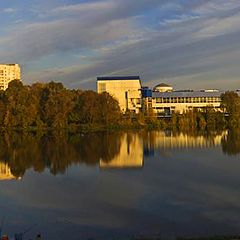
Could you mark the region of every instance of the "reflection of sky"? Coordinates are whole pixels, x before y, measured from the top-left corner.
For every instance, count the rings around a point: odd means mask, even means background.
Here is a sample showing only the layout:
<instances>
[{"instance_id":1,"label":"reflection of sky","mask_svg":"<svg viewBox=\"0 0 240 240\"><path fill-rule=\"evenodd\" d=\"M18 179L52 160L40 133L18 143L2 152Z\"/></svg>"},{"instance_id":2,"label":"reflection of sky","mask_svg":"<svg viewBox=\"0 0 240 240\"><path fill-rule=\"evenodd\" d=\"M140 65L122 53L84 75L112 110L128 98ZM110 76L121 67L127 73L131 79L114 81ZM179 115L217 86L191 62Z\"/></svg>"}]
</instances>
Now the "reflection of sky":
<instances>
[{"instance_id":1,"label":"reflection of sky","mask_svg":"<svg viewBox=\"0 0 240 240\"><path fill-rule=\"evenodd\" d=\"M240 166L239 156L231 157L223 155L220 147L190 149L186 152L179 149L171 149L169 155L159 155L149 156L141 170L103 171L96 167L76 166L69 168L65 175L53 176L47 172L40 174L29 171L21 181L0 182L0 206L1 212L6 218L5 231L20 231L35 223L39 224L30 232L29 236L40 231L44 234L46 239L58 239L69 234L68 239L79 239L79 236L86 237L103 237L107 235L121 234L125 235L155 233L167 234L231 234L238 233L240 208L239 200L240 196L239 189L240 178L239 174Z\"/></svg>"}]
</instances>

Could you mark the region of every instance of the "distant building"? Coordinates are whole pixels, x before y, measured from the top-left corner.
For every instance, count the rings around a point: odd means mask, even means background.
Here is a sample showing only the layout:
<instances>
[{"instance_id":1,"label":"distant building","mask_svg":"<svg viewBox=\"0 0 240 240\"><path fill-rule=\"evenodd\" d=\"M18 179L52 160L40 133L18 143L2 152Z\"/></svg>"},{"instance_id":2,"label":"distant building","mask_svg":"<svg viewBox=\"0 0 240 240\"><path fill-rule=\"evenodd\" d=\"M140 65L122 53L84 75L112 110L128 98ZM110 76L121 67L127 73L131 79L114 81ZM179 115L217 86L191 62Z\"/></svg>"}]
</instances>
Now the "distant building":
<instances>
[{"instance_id":1,"label":"distant building","mask_svg":"<svg viewBox=\"0 0 240 240\"><path fill-rule=\"evenodd\" d=\"M19 64L0 64L0 90L6 90L8 87L9 82L11 82L13 80L20 80L21 78L21 72Z\"/></svg>"},{"instance_id":2,"label":"distant building","mask_svg":"<svg viewBox=\"0 0 240 240\"><path fill-rule=\"evenodd\" d=\"M171 116L173 112L178 112L181 114L187 111L195 109L202 110L207 107L212 107L216 109L216 110L220 110L221 98L221 94L224 93L217 90L203 90L199 91L187 90L180 90L174 91L172 87L166 84L162 83L154 87L152 92L149 90L147 96L145 95L146 89L142 90L143 92L143 99L142 101L144 105L142 109L152 109L155 114L160 117Z\"/></svg>"},{"instance_id":3,"label":"distant building","mask_svg":"<svg viewBox=\"0 0 240 240\"><path fill-rule=\"evenodd\" d=\"M215 89L209 89L197 91L189 90L174 90L173 87L164 83L157 84L153 89L146 87L141 86L140 76L122 76L120 77L97 77L97 87L98 93L107 92L117 99L119 103L121 109L124 113L128 110L137 113L141 111L143 112L147 111L151 109L158 117L169 117L175 112L182 114L187 111L195 109L202 110L207 107L211 107L217 110L217 111L221 111L220 107L221 103L221 94L225 93ZM240 95L240 90L237 90L236 92Z\"/></svg>"},{"instance_id":4,"label":"distant building","mask_svg":"<svg viewBox=\"0 0 240 240\"><path fill-rule=\"evenodd\" d=\"M97 80L97 92L100 93L107 92L115 98L119 103L119 104L121 111L125 113L127 110L138 113L140 111L141 105L141 84L140 77L138 76L115 76L111 77L98 77Z\"/></svg>"},{"instance_id":5,"label":"distant building","mask_svg":"<svg viewBox=\"0 0 240 240\"><path fill-rule=\"evenodd\" d=\"M202 110L207 107L212 107L216 109L216 110L220 110L221 98L221 96L222 92L196 91L176 91L171 92L153 92L151 102L152 100L152 108L155 113L159 116L163 116L170 115L174 112L178 112L181 114L184 112L195 109Z\"/></svg>"},{"instance_id":6,"label":"distant building","mask_svg":"<svg viewBox=\"0 0 240 240\"><path fill-rule=\"evenodd\" d=\"M172 92L173 91L173 87L164 83L163 83L156 85L153 89L153 91L160 92Z\"/></svg>"}]
</instances>

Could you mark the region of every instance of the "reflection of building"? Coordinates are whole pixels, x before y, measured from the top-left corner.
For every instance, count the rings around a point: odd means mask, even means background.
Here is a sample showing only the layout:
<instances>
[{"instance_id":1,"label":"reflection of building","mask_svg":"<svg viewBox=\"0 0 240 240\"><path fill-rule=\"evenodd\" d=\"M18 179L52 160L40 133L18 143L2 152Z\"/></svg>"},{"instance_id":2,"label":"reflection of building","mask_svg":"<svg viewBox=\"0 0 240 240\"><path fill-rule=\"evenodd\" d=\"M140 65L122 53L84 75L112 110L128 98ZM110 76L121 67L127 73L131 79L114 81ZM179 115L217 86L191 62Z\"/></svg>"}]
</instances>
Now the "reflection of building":
<instances>
[{"instance_id":1,"label":"reflection of building","mask_svg":"<svg viewBox=\"0 0 240 240\"><path fill-rule=\"evenodd\" d=\"M20 72L20 68L19 64L0 64L0 90L6 90L8 87L9 82L13 80L19 80L21 79Z\"/></svg>"},{"instance_id":2,"label":"reflection of building","mask_svg":"<svg viewBox=\"0 0 240 240\"><path fill-rule=\"evenodd\" d=\"M204 148L214 146L220 146L222 138L228 133L226 132L222 132L224 133L218 135L206 137L204 136L193 136L186 134L180 133L179 135L167 134L165 132L157 131L152 131L154 132L149 132L146 141L149 144L149 148L152 149L160 148L163 149L184 148Z\"/></svg>"},{"instance_id":3,"label":"reflection of building","mask_svg":"<svg viewBox=\"0 0 240 240\"><path fill-rule=\"evenodd\" d=\"M155 155L158 151L162 153L166 150L168 151L172 149L192 149L211 148L221 146L223 139L225 139L227 135L227 131L214 135L205 136L201 135L196 136L192 136L188 134L180 133L176 135L171 132L157 131L143 131L145 132L133 133L124 133L120 138L120 149L117 155L116 155L111 159L106 160L100 159L100 167L105 169L110 168L139 168L143 166L144 157L150 157Z\"/></svg>"},{"instance_id":4,"label":"reflection of building","mask_svg":"<svg viewBox=\"0 0 240 240\"><path fill-rule=\"evenodd\" d=\"M7 180L16 179L16 177L12 174L10 169L8 165L4 163L0 162L0 180Z\"/></svg>"},{"instance_id":5,"label":"reflection of building","mask_svg":"<svg viewBox=\"0 0 240 240\"><path fill-rule=\"evenodd\" d=\"M97 89L98 93L108 92L111 95L119 102L120 109L125 113L127 109L128 110L138 113L140 108L141 108L141 85L139 76L126 76L122 77L98 77L97 80Z\"/></svg>"},{"instance_id":6,"label":"reflection of building","mask_svg":"<svg viewBox=\"0 0 240 240\"><path fill-rule=\"evenodd\" d=\"M106 162L101 159L100 160L100 167L103 168L137 168L142 167L143 163L143 148L142 141L138 134L134 134L126 133L122 136L121 140L121 144L119 154L112 159L111 161L107 162Z\"/></svg>"}]
</instances>

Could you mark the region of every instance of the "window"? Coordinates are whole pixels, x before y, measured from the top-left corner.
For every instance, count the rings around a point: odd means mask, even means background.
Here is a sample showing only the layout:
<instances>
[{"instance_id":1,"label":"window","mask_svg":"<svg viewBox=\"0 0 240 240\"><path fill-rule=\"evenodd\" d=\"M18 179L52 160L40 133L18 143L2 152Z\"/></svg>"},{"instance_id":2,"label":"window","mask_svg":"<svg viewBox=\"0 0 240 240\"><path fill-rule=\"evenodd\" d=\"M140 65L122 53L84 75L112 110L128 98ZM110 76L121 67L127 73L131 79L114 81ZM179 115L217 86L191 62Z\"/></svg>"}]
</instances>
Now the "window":
<instances>
[{"instance_id":1,"label":"window","mask_svg":"<svg viewBox=\"0 0 240 240\"><path fill-rule=\"evenodd\" d=\"M179 97L178 102L179 103L184 103L184 98L183 97Z\"/></svg>"},{"instance_id":2,"label":"window","mask_svg":"<svg viewBox=\"0 0 240 240\"><path fill-rule=\"evenodd\" d=\"M169 103L170 102L170 98L163 98L163 102L165 103Z\"/></svg>"},{"instance_id":3,"label":"window","mask_svg":"<svg viewBox=\"0 0 240 240\"><path fill-rule=\"evenodd\" d=\"M156 98L156 103L162 103L162 98Z\"/></svg>"}]
</instances>

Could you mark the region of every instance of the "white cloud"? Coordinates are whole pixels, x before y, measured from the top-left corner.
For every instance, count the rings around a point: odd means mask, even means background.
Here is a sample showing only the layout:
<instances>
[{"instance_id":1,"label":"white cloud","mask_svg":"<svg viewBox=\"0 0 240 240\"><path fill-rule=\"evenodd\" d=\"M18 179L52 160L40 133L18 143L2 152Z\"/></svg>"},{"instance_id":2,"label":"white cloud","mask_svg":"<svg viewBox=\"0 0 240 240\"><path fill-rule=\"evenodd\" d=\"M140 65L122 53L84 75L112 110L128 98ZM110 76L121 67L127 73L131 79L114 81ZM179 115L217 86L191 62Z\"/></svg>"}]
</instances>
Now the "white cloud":
<instances>
[{"instance_id":1,"label":"white cloud","mask_svg":"<svg viewBox=\"0 0 240 240\"><path fill-rule=\"evenodd\" d=\"M95 85L95 79L96 75L115 74L142 74L149 81L163 78L168 80L175 79L179 84L189 82L197 85L197 79L205 79L210 75L215 83L214 72L224 67L230 69L234 61L240 61L240 57L233 57L232 47L239 48L240 16L237 10L239 3L234 0L225 1L221 0L211 0L187 1L181 4L177 1L141 0L106 0L104 1L93 1L89 3L82 3L51 8L47 11L37 11L36 14L44 14L44 19L35 18L36 23L18 23L12 31L0 39L0 58L7 61L14 59L24 63L29 68L31 61L36 62L51 55L62 53L67 60L71 55L83 52L85 57L72 67L68 65L63 69L59 67L56 60L56 67L51 71L43 71L42 75L46 80L52 78L64 80L69 79L66 84L73 85L80 85L79 81ZM25 75L28 80L37 78L40 72ZM228 52L228 62L224 62L219 56L220 51L223 55ZM234 67L232 79L236 79L237 71ZM154 15L148 13L153 10L160 12ZM164 11L169 11L174 13L164 15Z\"/></svg>"},{"instance_id":2,"label":"white cloud","mask_svg":"<svg viewBox=\"0 0 240 240\"><path fill-rule=\"evenodd\" d=\"M17 30L6 37L0 40L0 46L8 46L5 51L3 50L0 54L2 58L6 57L9 58L16 56L26 61L40 58L40 57L58 52L59 51L66 52L75 49L98 48L108 43L123 40L127 38L131 39L138 35L134 29L134 21L131 19L113 20L100 25L88 22L81 22L77 19L65 19L63 20L58 20L50 22L29 24L23 25L21 29Z\"/></svg>"},{"instance_id":3,"label":"white cloud","mask_svg":"<svg viewBox=\"0 0 240 240\"><path fill-rule=\"evenodd\" d=\"M189 15L184 14L182 15L178 15L173 18L167 19L160 22L161 25L166 26L182 23L195 20L200 18L199 16Z\"/></svg>"},{"instance_id":4,"label":"white cloud","mask_svg":"<svg viewBox=\"0 0 240 240\"><path fill-rule=\"evenodd\" d=\"M6 8L1 11L4 13L13 13L19 11L17 9L13 8Z\"/></svg>"},{"instance_id":5,"label":"white cloud","mask_svg":"<svg viewBox=\"0 0 240 240\"><path fill-rule=\"evenodd\" d=\"M240 13L237 14L232 16L231 16L223 18L218 18L210 19L207 21L205 23L202 29L195 34L194 33L194 37L199 38L214 37L220 35L229 34L227 33L235 32L240 30Z\"/></svg>"},{"instance_id":6,"label":"white cloud","mask_svg":"<svg viewBox=\"0 0 240 240\"><path fill-rule=\"evenodd\" d=\"M235 10L239 8L239 1L237 0L227 0L229 1L223 0L209 0L202 4L197 6L193 8L193 11L201 15L217 15L225 13L229 11Z\"/></svg>"},{"instance_id":7,"label":"white cloud","mask_svg":"<svg viewBox=\"0 0 240 240\"><path fill-rule=\"evenodd\" d=\"M113 1L107 0L109 1L105 1L86 3L80 3L78 4L61 6L51 10L49 13L52 14L68 14L81 13L85 13L91 11L96 11L109 10L113 9L115 5Z\"/></svg>"}]
</instances>

